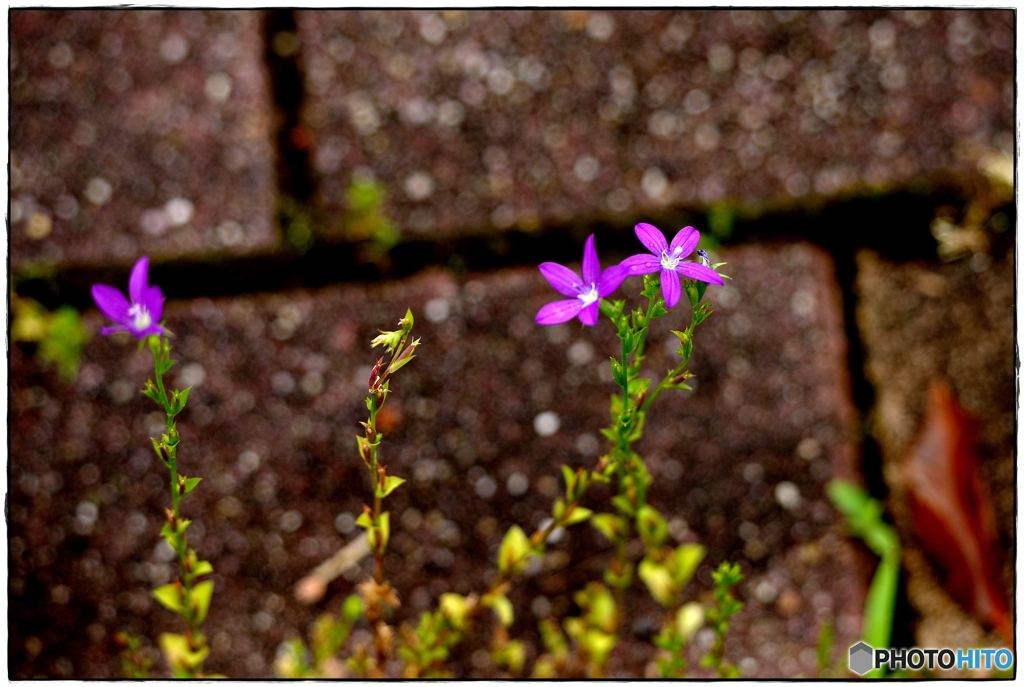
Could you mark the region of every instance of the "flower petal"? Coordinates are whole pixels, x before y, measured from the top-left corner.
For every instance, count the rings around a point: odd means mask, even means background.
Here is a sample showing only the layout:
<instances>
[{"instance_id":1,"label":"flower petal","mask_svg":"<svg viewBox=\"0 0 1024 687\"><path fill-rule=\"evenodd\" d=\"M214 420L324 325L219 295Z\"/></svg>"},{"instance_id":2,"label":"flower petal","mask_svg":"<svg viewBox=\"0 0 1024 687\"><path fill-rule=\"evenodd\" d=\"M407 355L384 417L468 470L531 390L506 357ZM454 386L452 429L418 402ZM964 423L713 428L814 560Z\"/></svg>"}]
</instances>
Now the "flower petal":
<instances>
[{"instance_id":1,"label":"flower petal","mask_svg":"<svg viewBox=\"0 0 1024 687\"><path fill-rule=\"evenodd\" d=\"M626 269L629 275L638 275L656 272L661 269L660 258L647 254L638 254L625 259L619 265Z\"/></svg>"},{"instance_id":2,"label":"flower petal","mask_svg":"<svg viewBox=\"0 0 1024 687\"><path fill-rule=\"evenodd\" d=\"M535 320L538 324L545 325L552 325L566 322L577 316L583 307L582 301L578 299L571 299L552 302L542 307L536 315Z\"/></svg>"},{"instance_id":3,"label":"flower petal","mask_svg":"<svg viewBox=\"0 0 1024 687\"><path fill-rule=\"evenodd\" d=\"M153 322L159 322L162 316L162 311L164 300L160 287L153 286L147 289L144 293L141 303L149 313Z\"/></svg>"},{"instance_id":4,"label":"flower petal","mask_svg":"<svg viewBox=\"0 0 1024 687\"><path fill-rule=\"evenodd\" d=\"M582 265L582 270L583 284L589 288L589 284L594 284L599 281L601 274L600 264L594 241L594 236L592 233L587 239L585 243Z\"/></svg>"},{"instance_id":5,"label":"flower petal","mask_svg":"<svg viewBox=\"0 0 1024 687\"><path fill-rule=\"evenodd\" d=\"M551 262L546 262L539 265L539 270L552 287L561 294L568 296L574 296L579 294L583 283L579 275L563 265Z\"/></svg>"},{"instance_id":6,"label":"flower petal","mask_svg":"<svg viewBox=\"0 0 1024 687\"><path fill-rule=\"evenodd\" d=\"M654 254L658 256L669 248L662 232L651 224L645 223L638 223L635 227L635 232L638 238L644 246Z\"/></svg>"},{"instance_id":7,"label":"flower petal","mask_svg":"<svg viewBox=\"0 0 1024 687\"><path fill-rule=\"evenodd\" d=\"M608 268L603 271L598 282L598 294L600 298L604 298L614 292L621 284L624 279L630 275L629 270L620 264Z\"/></svg>"},{"instance_id":8,"label":"flower petal","mask_svg":"<svg viewBox=\"0 0 1024 687\"><path fill-rule=\"evenodd\" d=\"M114 287L103 284L94 284L91 289L92 296L99 310L109 319L121 324L127 320L130 305L124 294Z\"/></svg>"},{"instance_id":9,"label":"flower petal","mask_svg":"<svg viewBox=\"0 0 1024 687\"><path fill-rule=\"evenodd\" d=\"M596 301L582 308L579 314L579 318L582 323L587 326L596 326L598 320L599 310L599 305Z\"/></svg>"},{"instance_id":10,"label":"flower petal","mask_svg":"<svg viewBox=\"0 0 1024 687\"><path fill-rule=\"evenodd\" d=\"M684 258L691 254L699 241L700 237L700 233L691 226L687 226L680 229L673 239L669 247L670 253L681 247L681 251L678 257Z\"/></svg>"},{"instance_id":11,"label":"flower petal","mask_svg":"<svg viewBox=\"0 0 1024 687\"><path fill-rule=\"evenodd\" d=\"M147 256L143 256L135 263L130 274L128 294L132 303L143 303L148 287L148 275L149 261Z\"/></svg>"},{"instance_id":12,"label":"flower petal","mask_svg":"<svg viewBox=\"0 0 1024 687\"><path fill-rule=\"evenodd\" d=\"M722 286L724 282L721 276L714 270L697 263L689 262L680 262L676 267L676 271L684 277Z\"/></svg>"},{"instance_id":13,"label":"flower petal","mask_svg":"<svg viewBox=\"0 0 1024 687\"><path fill-rule=\"evenodd\" d=\"M100 331L102 336L107 336L115 332L124 331L128 329L127 325L113 325L115 326L102 327Z\"/></svg>"},{"instance_id":14,"label":"flower petal","mask_svg":"<svg viewBox=\"0 0 1024 687\"><path fill-rule=\"evenodd\" d=\"M681 293L681 286L678 275L673 270L662 270L660 277L663 295L665 300L666 308L673 308L679 300Z\"/></svg>"}]
</instances>

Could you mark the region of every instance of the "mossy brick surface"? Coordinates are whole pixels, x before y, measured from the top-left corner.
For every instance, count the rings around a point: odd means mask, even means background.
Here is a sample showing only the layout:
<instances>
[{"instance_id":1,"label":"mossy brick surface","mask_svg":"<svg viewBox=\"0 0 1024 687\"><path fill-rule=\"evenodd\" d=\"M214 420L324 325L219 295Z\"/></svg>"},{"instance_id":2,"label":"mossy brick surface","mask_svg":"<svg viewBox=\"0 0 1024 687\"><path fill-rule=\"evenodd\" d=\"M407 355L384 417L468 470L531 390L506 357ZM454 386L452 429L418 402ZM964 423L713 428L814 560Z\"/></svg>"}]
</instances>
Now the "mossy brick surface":
<instances>
[{"instance_id":1,"label":"mossy brick surface","mask_svg":"<svg viewBox=\"0 0 1024 687\"><path fill-rule=\"evenodd\" d=\"M787 207L811 199L880 192L931 180L970 177L988 150L1013 155L1013 12L1008 10L734 10L297 11L306 97L302 117L319 183L316 199L327 212L326 234L343 238L359 231L346 213L345 190L357 172L374 176L390 194L384 208L405 234L452 235L600 219L623 221L671 207L706 208L722 202L758 207Z\"/></svg>"},{"instance_id":2,"label":"mossy brick surface","mask_svg":"<svg viewBox=\"0 0 1024 687\"><path fill-rule=\"evenodd\" d=\"M276 191L271 143L272 111L260 14L254 11L60 10L15 10L10 13L11 261L15 270L39 263L52 266L129 264L145 253L157 260L213 254L242 254L272 249L278 241L271 217Z\"/></svg>"},{"instance_id":3,"label":"mossy brick surface","mask_svg":"<svg viewBox=\"0 0 1024 687\"><path fill-rule=\"evenodd\" d=\"M530 531L542 521L562 487L558 465L593 466L604 449L599 431L607 422L612 384L605 359L619 347L610 325L541 327L532 322L537 308L558 296L534 268L460 277L432 271L400 282L168 303L166 314L178 363L167 376L171 386L194 386L181 418L180 471L205 478L184 503L191 544L214 565L216 590L206 626L213 650L206 668L238 677L271 677L276 647L353 590L352 579L337 579L319 608L302 607L292 599L293 584L358 533L352 521L369 497L368 478L354 448L370 367L379 353L368 350L369 340L412 307L422 344L416 360L397 374L381 425L381 462L409 481L386 500L394 530L384 570L403 595L398 620L416 616L446 591L466 593L486 587L501 536L514 523ZM707 601L711 569L723 560L738 561L747 578L738 591L747 607L735 620L726 653L748 674L762 677L813 674L817 634L831 622L840 649L856 641L868 573L824 493L828 478L854 475L856 448L839 296L828 255L806 244L733 248L720 253L732 282L708 292L716 312L696 332L693 394L665 394L648 418L646 437L637 445L654 478L649 500L669 519L676 541L699 541L710 550L690 591ZM176 618L152 601L150 591L176 574L157 537L167 502L166 472L147 443L164 418L138 391L151 370L149 358L132 339L96 337L89 343L77 383L61 386L53 371L39 368L22 344L12 348L9 532L10 668L12 677L115 677L118 670L111 637L123 629L148 638L177 629ZM518 616L511 633L525 638L535 658L537 618L571 611L572 591L601 576L610 547L588 524L568 530L510 594ZM642 676L655 653L649 639L661 624L660 608L638 586L629 593L630 620L608 674ZM689 309L681 305L653 328L645 370L656 375L674 359L670 329L685 327ZM479 644L469 643L454 656L458 676L495 675L469 659ZM585 505L607 509L608 489L594 488ZM88 310L85 322L98 330L100 315ZM640 290L634 277L621 293Z\"/></svg>"}]
</instances>

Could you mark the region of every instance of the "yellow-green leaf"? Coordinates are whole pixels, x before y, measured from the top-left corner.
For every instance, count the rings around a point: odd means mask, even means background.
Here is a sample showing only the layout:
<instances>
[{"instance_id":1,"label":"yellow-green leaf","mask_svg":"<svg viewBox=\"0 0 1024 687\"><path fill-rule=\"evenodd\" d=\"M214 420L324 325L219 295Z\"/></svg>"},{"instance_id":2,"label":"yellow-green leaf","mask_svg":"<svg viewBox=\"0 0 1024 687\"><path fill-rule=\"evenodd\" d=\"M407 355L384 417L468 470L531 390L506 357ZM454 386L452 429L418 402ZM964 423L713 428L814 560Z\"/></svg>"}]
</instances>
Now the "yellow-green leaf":
<instances>
[{"instance_id":1,"label":"yellow-green leaf","mask_svg":"<svg viewBox=\"0 0 1024 687\"><path fill-rule=\"evenodd\" d=\"M504 595L496 595L494 596L487 596L483 598L482 603L486 606L490 607L495 613L503 626L510 627L514 619L513 607L509 599Z\"/></svg>"},{"instance_id":2,"label":"yellow-green leaf","mask_svg":"<svg viewBox=\"0 0 1024 687\"><path fill-rule=\"evenodd\" d=\"M660 604L667 607L672 606L678 590L666 566L657 563L646 557L640 563L638 567L638 574L648 588L653 598Z\"/></svg>"},{"instance_id":3,"label":"yellow-green leaf","mask_svg":"<svg viewBox=\"0 0 1024 687\"><path fill-rule=\"evenodd\" d=\"M565 524L570 525L576 524L584 521L590 518L592 514L592 510L578 506L572 510L572 511L567 518Z\"/></svg>"},{"instance_id":4,"label":"yellow-green leaf","mask_svg":"<svg viewBox=\"0 0 1024 687\"><path fill-rule=\"evenodd\" d=\"M212 573L213 569L212 564L207 561L198 561L192 573L193 577L197 577L206 574Z\"/></svg>"},{"instance_id":5,"label":"yellow-green leaf","mask_svg":"<svg viewBox=\"0 0 1024 687\"><path fill-rule=\"evenodd\" d=\"M596 529L611 542L616 542L620 529L620 524L619 517L613 514L607 513L600 513L591 517L590 521L592 525Z\"/></svg>"},{"instance_id":6,"label":"yellow-green leaf","mask_svg":"<svg viewBox=\"0 0 1024 687\"><path fill-rule=\"evenodd\" d=\"M184 610L181 588L178 584L173 583L169 583L158 588L152 592L154 598L169 610L180 613Z\"/></svg>"},{"instance_id":7,"label":"yellow-green leaf","mask_svg":"<svg viewBox=\"0 0 1024 687\"><path fill-rule=\"evenodd\" d=\"M706 550L701 544L683 544L676 548L673 555L672 577L675 583L681 588L688 584L699 564L704 558Z\"/></svg>"},{"instance_id":8,"label":"yellow-green leaf","mask_svg":"<svg viewBox=\"0 0 1024 687\"><path fill-rule=\"evenodd\" d=\"M395 476L388 476L379 491L380 498L386 497L398 487L406 481L402 478Z\"/></svg>"},{"instance_id":9,"label":"yellow-green leaf","mask_svg":"<svg viewBox=\"0 0 1024 687\"><path fill-rule=\"evenodd\" d=\"M512 525L507 532L500 546L498 554L498 566L500 572L515 572L521 566L523 561L532 548L526 535L518 525Z\"/></svg>"},{"instance_id":10,"label":"yellow-green leaf","mask_svg":"<svg viewBox=\"0 0 1024 687\"><path fill-rule=\"evenodd\" d=\"M213 581L209 580L198 583L193 589L191 595L191 600L194 612L196 613L196 619L198 623L202 623L208 613L214 587Z\"/></svg>"}]
</instances>

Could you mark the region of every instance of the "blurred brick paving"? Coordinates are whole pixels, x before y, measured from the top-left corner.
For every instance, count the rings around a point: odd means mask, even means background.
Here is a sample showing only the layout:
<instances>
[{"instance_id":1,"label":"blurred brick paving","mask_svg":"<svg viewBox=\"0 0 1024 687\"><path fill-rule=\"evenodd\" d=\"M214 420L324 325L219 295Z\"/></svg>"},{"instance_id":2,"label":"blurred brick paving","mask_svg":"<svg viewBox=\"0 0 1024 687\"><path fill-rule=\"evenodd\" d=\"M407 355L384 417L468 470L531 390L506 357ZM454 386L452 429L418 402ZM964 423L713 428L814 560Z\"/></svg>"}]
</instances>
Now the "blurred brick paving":
<instances>
[{"instance_id":1,"label":"blurred brick paving","mask_svg":"<svg viewBox=\"0 0 1024 687\"><path fill-rule=\"evenodd\" d=\"M784 225L788 215L907 190L936 204L960 203L983 184L980 168L1013 154L1013 14L1009 11L293 11L60 11L12 10L10 259L15 281L93 270L124 275L138 255L150 254L167 294L186 273L226 294L242 275L255 293L170 300L167 325L176 333L174 383L196 386L181 422L183 471L205 477L186 505L191 539L216 568L207 668L237 677L271 677L276 648L349 592L358 574L334 582L321 608L302 607L291 598L293 583L350 539L368 488L353 447L374 335L412 306L425 345L396 383L384 460L409 481L389 502L396 525L386 569L404 593L399 619L414 617L446 590L467 593L485 586L501 534L513 523L535 527L560 489L557 464L591 465L599 454L610 384L605 358L618 348L608 328L538 327L532 314L554 295L532 265L550 256L503 252L501 241L460 244L512 267L484 272L438 270L446 239L533 231L564 252L593 229L622 236L636 220L696 217L703 233L719 207L746 214L744 240L716 251L734 281L708 291L716 312L697 332L693 395L664 397L640 446L656 479L650 500L671 519L673 537L709 546L693 592L706 596L714 563L739 560L747 577L726 653L748 677L816 676L818 633L834 626L836 675L844 675L845 648L856 639L873 560L847 533L822 490L831 477L862 479L862 459L877 439L885 465L896 461L917 427L926 379L944 373L982 421L983 454L1007 546L1013 551L1012 241L996 238L973 258L939 266L926 220L878 220L920 260L909 264L862 251L855 260L787 235L759 241L759 212ZM9 676L119 677L112 634L125 629L149 639L177 626L149 592L175 574L158 537L167 479L145 442L162 420L138 393L150 367L132 340L93 337L75 384L65 385L20 342L9 348ZM513 593L519 635L537 656L536 619L571 610L571 591L600 576L605 546L593 529L580 525L566 533ZM346 197L354 182L370 183L387 195L377 213L398 229L396 248L423 246L415 275L404 279L357 285L348 267L389 257L366 251ZM609 668L614 677L648 673L659 608L637 587L628 602L635 613ZM947 596L937 609L917 604L906 624L932 637L985 635ZM345 256L325 287L302 281L293 230L313 231L311 254ZM651 375L674 355L663 343L687 316L682 308L651 335ZM307 158L313 194L298 205L281 167ZM497 677L469 641L454 658L459 677ZM297 66L304 94L297 104L282 96L288 72L267 67L284 58ZM535 422L555 412L555 432L541 437ZM96 333L101 317L90 307L84 321ZM708 636L697 636L691 666Z\"/></svg>"},{"instance_id":2,"label":"blurred brick paving","mask_svg":"<svg viewBox=\"0 0 1024 687\"><path fill-rule=\"evenodd\" d=\"M211 254L234 254L273 249L278 243L272 219L275 191L271 130L273 118L259 12L79 10L71 11L12 10L11 21L10 95L11 209L11 260L15 269L34 264L130 265L140 253L157 259Z\"/></svg>"}]
</instances>

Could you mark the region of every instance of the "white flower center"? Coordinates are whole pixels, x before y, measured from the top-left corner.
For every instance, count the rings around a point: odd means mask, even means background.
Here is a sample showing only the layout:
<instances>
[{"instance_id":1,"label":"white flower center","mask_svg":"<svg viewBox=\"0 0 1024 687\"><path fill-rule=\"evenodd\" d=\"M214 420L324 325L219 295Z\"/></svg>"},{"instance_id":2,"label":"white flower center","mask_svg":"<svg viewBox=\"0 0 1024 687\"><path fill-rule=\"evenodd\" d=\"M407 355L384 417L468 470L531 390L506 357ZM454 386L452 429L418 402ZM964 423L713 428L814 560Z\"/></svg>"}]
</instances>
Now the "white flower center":
<instances>
[{"instance_id":1,"label":"white flower center","mask_svg":"<svg viewBox=\"0 0 1024 687\"><path fill-rule=\"evenodd\" d=\"M133 328L139 331L145 330L152 324L152 320L151 316L144 306L140 304L132 304L129 309L128 313L133 319Z\"/></svg>"},{"instance_id":2,"label":"white flower center","mask_svg":"<svg viewBox=\"0 0 1024 687\"><path fill-rule=\"evenodd\" d=\"M667 251L662 251L660 258L661 266L665 269L673 271L681 260L680 254L682 251L682 247L678 247L673 250L671 254Z\"/></svg>"},{"instance_id":3,"label":"white flower center","mask_svg":"<svg viewBox=\"0 0 1024 687\"><path fill-rule=\"evenodd\" d=\"M599 298L597 286L595 283L591 283L589 290L579 294L577 298L581 300L584 307L596 302Z\"/></svg>"}]
</instances>

